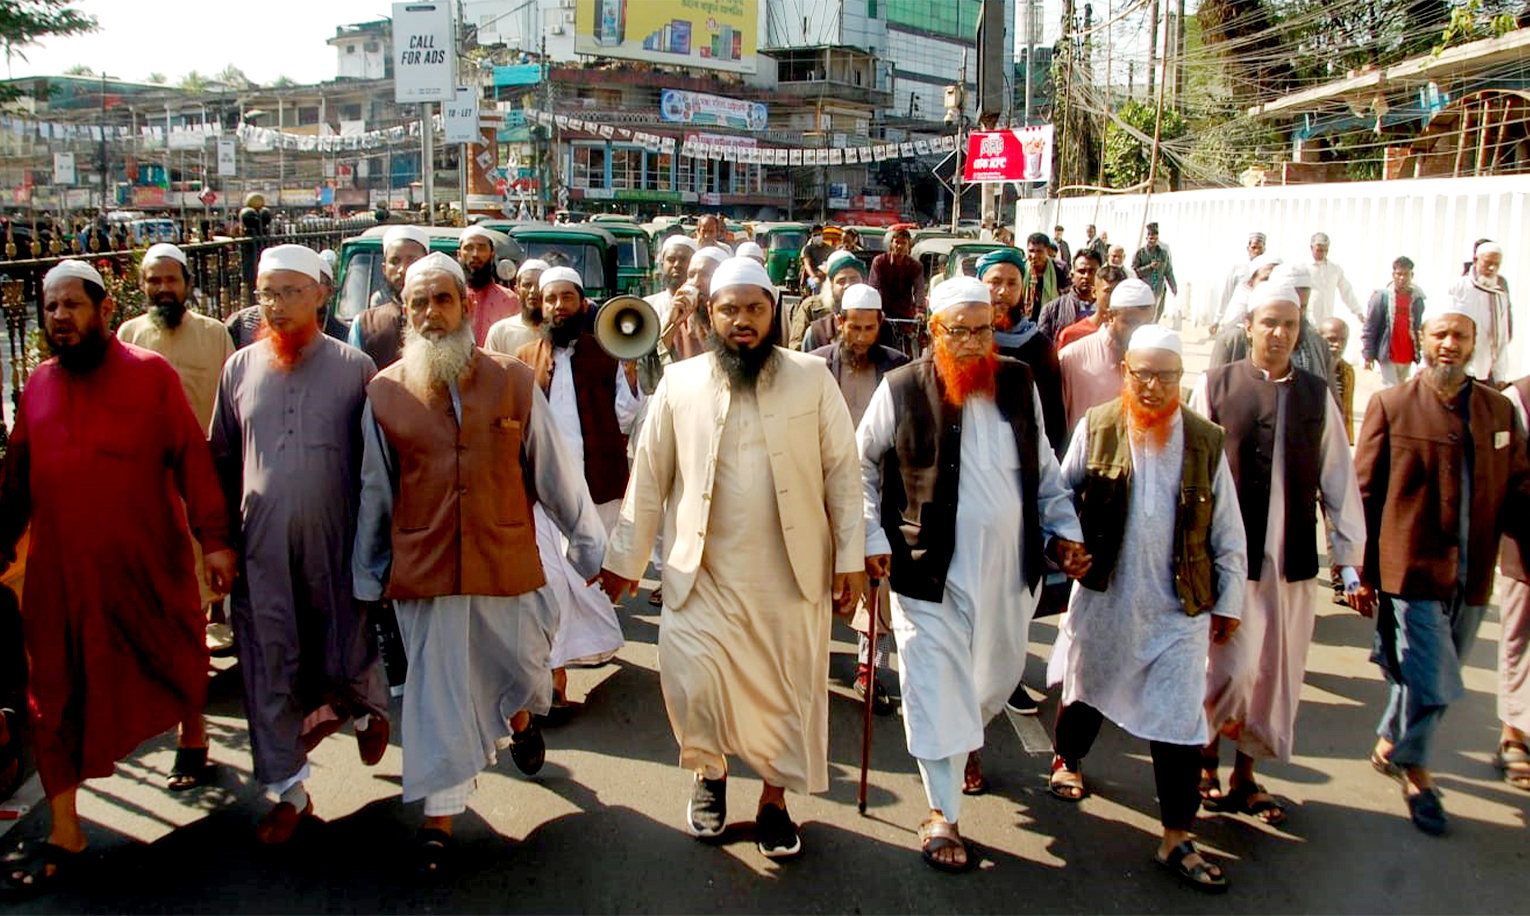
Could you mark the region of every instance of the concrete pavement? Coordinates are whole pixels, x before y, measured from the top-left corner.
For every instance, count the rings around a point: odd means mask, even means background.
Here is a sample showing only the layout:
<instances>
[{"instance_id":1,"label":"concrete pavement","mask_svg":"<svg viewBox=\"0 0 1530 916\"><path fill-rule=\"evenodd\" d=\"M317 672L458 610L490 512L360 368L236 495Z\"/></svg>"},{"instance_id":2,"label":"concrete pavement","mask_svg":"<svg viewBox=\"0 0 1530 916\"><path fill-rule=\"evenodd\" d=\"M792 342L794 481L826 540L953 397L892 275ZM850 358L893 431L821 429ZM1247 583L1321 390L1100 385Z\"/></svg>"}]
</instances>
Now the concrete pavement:
<instances>
[{"instance_id":1,"label":"concrete pavement","mask_svg":"<svg viewBox=\"0 0 1530 916\"><path fill-rule=\"evenodd\" d=\"M868 816L855 813L861 707L847 684L853 668L853 634L836 625L831 672L830 790L825 796L789 798L806 850L800 861L773 864L756 853L749 831L760 783L741 770L730 781L730 831L718 842L702 843L684 834L683 817L689 785L665 719L656 668L657 613L640 596L621 615L629 642L612 665L571 674L571 697L585 704L570 724L547 731L548 765L535 779L522 778L507 758L485 775L459 826L460 858L456 874L435 887L414 883L402 858L421 811L398 801L402 755L396 743L375 769L360 766L349 730L317 748L310 787L318 815L282 850L258 847L251 832L267 804L252 781L237 673L220 661L209 712L218 785L182 796L164 791L174 737L161 735L120 764L114 777L90 782L79 800L97 860L74 889L15 908L17 912L368 912L615 911L632 912L1522 912L1530 796L1506 787L1492 772L1497 613L1485 621L1465 673L1468 696L1451 710L1441 729L1436 767L1454 829L1443 840L1426 837L1409 824L1397 784L1372 772L1366 758L1385 688L1368 659L1371 624L1329 601L1323 589L1293 763L1262 768L1266 785L1292 805L1287 824L1274 830L1247 818L1207 815L1197 825L1200 841L1227 866L1233 886L1228 898L1202 897L1152 866L1157 811L1147 746L1108 725L1084 767L1092 795L1077 806L1056 800L1044 788L1049 751L1036 729L1051 730L1055 689L1034 722L1000 717L989 726L984 757L992 791L967 801L960 824L979 858L979 868L963 876L940 875L919 862L915 831L927 808L897 717L876 719ZM1039 688L1057 618L1036 623L1027 683ZM6 844L43 835L47 817L34 809L5 838ZM1190 360L1204 359L1205 343L1192 339Z\"/></svg>"}]
</instances>

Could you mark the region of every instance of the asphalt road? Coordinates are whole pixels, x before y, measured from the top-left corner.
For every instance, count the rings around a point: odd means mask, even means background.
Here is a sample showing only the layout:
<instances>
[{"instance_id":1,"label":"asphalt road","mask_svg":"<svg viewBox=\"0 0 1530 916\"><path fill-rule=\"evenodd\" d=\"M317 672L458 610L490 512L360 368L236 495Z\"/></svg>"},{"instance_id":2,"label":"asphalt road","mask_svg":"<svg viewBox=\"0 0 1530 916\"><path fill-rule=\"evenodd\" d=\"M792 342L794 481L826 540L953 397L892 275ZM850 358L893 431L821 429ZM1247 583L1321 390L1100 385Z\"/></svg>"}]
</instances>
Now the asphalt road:
<instances>
[{"instance_id":1,"label":"asphalt road","mask_svg":"<svg viewBox=\"0 0 1530 916\"><path fill-rule=\"evenodd\" d=\"M1523 912L1522 880L1530 853L1524 832L1530 797L1497 781L1490 762L1497 735L1494 707L1498 615L1490 613L1464 672L1469 696L1452 708L1441 729L1436 767L1454 829L1446 838L1428 838L1409 825L1397 785L1373 772L1366 761L1385 689L1368 657L1371 625L1321 594L1294 761L1262 768L1266 784L1292 806L1287 824L1275 830L1243 817L1206 814L1197 826L1199 841L1228 868L1233 887L1228 898L1202 897L1151 865L1158 814L1147 747L1108 725L1084 768L1093 795L1077 806L1058 801L1044 791L1055 689L1036 719L1000 716L988 729L984 755L991 793L966 801L961 825L980 860L972 874L938 874L919 862L914 834L927 806L896 716L875 720L868 815L856 813L861 708L847 685L853 664L851 633L836 625L831 672L830 792L822 796L789 798L806 850L797 862L770 863L754 850L750 825L760 784L740 768L730 781L730 829L719 842L694 841L682 829L688 784L663 712L656 667L657 615L640 596L622 612L628 644L610 666L571 672L571 697L584 703L573 722L548 732L548 764L534 780L521 777L507 758L484 775L458 830L460 855L453 876L433 887L414 882L402 857L421 810L399 802L402 757L397 741L375 769L360 766L349 730L324 742L313 754L316 814L284 849L261 848L251 834L267 804L252 781L236 671L219 660L209 713L218 785L185 796L163 789L174 748L171 734L145 744L109 778L90 782L79 801L96 858L74 887L16 908L16 912L941 912L1450 912ZM1035 624L1027 684L1040 686L1056 618ZM44 835L47 816L33 809L3 838L6 845ZM1191 346L1192 365L1206 348Z\"/></svg>"}]
</instances>

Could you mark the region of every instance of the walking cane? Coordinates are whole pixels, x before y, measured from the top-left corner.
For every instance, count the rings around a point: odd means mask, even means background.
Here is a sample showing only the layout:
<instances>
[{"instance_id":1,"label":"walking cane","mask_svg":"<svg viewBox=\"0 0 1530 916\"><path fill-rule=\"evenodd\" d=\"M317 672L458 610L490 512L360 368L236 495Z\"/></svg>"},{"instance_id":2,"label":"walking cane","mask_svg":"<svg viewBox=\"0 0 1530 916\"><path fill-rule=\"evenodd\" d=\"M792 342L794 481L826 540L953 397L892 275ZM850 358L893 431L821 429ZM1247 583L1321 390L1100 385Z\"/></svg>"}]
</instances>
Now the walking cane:
<instances>
[{"instance_id":1,"label":"walking cane","mask_svg":"<svg viewBox=\"0 0 1530 916\"><path fill-rule=\"evenodd\" d=\"M880 580L870 579L867 599L869 607L868 648L868 678L864 699L862 757L858 797L858 813L864 816L866 812L869 756L870 752L876 679L877 627L880 607L877 595Z\"/></svg>"}]
</instances>

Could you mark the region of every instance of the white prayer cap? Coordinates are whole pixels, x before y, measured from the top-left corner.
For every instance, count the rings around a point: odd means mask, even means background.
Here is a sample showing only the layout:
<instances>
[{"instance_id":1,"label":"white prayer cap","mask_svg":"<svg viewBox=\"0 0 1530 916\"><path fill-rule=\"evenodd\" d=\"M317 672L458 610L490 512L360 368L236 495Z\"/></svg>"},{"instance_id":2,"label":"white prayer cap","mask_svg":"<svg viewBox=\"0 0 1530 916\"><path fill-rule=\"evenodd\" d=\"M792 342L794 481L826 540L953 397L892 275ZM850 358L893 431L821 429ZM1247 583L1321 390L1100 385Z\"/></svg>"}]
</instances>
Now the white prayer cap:
<instances>
[{"instance_id":1,"label":"white prayer cap","mask_svg":"<svg viewBox=\"0 0 1530 916\"><path fill-rule=\"evenodd\" d=\"M338 254L332 249L326 248L319 252L323 272L326 279L333 283L334 275L334 270L338 261Z\"/></svg>"},{"instance_id":2,"label":"white prayer cap","mask_svg":"<svg viewBox=\"0 0 1530 916\"><path fill-rule=\"evenodd\" d=\"M263 251L259 260L257 274L263 274L270 271L287 270L305 274L316 282L323 282L323 263L317 252L305 246L293 244L284 244L268 248Z\"/></svg>"},{"instance_id":3,"label":"white prayer cap","mask_svg":"<svg viewBox=\"0 0 1530 916\"><path fill-rule=\"evenodd\" d=\"M142 263L147 264L152 261L167 258L175 261L186 267L190 267L183 251L176 245L168 243L157 243L149 248L143 256Z\"/></svg>"},{"instance_id":4,"label":"white prayer cap","mask_svg":"<svg viewBox=\"0 0 1530 916\"><path fill-rule=\"evenodd\" d=\"M454 258L441 252L433 252L415 261L406 269L405 276L406 283L417 275L432 272L443 272L453 276L460 285L465 285L466 279L464 270L459 262Z\"/></svg>"},{"instance_id":5,"label":"white prayer cap","mask_svg":"<svg viewBox=\"0 0 1530 916\"><path fill-rule=\"evenodd\" d=\"M1183 356L1182 340L1177 332L1158 324L1141 325L1133 331L1128 347L1128 352L1133 351L1152 349L1168 351Z\"/></svg>"},{"instance_id":6,"label":"white prayer cap","mask_svg":"<svg viewBox=\"0 0 1530 916\"><path fill-rule=\"evenodd\" d=\"M1249 234L1249 240L1252 241L1256 240L1262 243L1266 241L1266 233L1259 231L1251 231Z\"/></svg>"},{"instance_id":7,"label":"white prayer cap","mask_svg":"<svg viewBox=\"0 0 1530 916\"><path fill-rule=\"evenodd\" d=\"M1269 281L1286 283L1298 289L1312 289L1313 286L1309 270L1305 265L1298 263L1286 264L1282 263L1277 265L1269 277Z\"/></svg>"},{"instance_id":8,"label":"white prayer cap","mask_svg":"<svg viewBox=\"0 0 1530 916\"><path fill-rule=\"evenodd\" d=\"M91 282L105 290L105 283L100 273L92 266L83 260L75 259L67 259L60 262L46 273L44 279L45 287L59 280L73 278Z\"/></svg>"},{"instance_id":9,"label":"white prayer cap","mask_svg":"<svg viewBox=\"0 0 1530 916\"><path fill-rule=\"evenodd\" d=\"M1280 281L1273 278L1260 283L1249 293L1248 310L1251 314L1256 309L1264 306L1282 302L1300 306L1301 302L1296 287L1288 281Z\"/></svg>"},{"instance_id":10,"label":"white prayer cap","mask_svg":"<svg viewBox=\"0 0 1530 916\"><path fill-rule=\"evenodd\" d=\"M992 294L987 284L974 277L958 276L946 279L938 285L930 295L930 308L932 314L940 314L957 306L969 303L992 304Z\"/></svg>"},{"instance_id":11,"label":"white prayer cap","mask_svg":"<svg viewBox=\"0 0 1530 916\"><path fill-rule=\"evenodd\" d=\"M496 233L484 226L475 224L464 228L459 237L459 244L473 237L483 238L493 246L496 242Z\"/></svg>"},{"instance_id":12,"label":"white prayer cap","mask_svg":"<svg viewBox=\"0 0 1530 916\"><path fill-rule=\"evenodd\" d=\"M731 257L734 253L732 246L722 241L718 240L714 242L714 246L724 252L727 256Z\"/></svg>"},{"instance_id":13,"label":"white prayer cap","mask_svg":"<svg viewBox=\"0 0 1530 916\"><path fill-rule=\"evenodd\" d=\"M538 272L546 271L550 266L547 262L541 259L532 258L524 261L519 265L516 275L518 277L526 273L535 271Z\"/></svg>"},{"instance_id":14,"label":"white prayer cap","mask_svg":"<svg viewBox=\"0 0 1530 916\"><path fill-rule=\"evenodd\" d=\"M742 285L755 286L764 289L773 297L776 291L767 272L761 263L749 257L730 257L722 261L711 278L710 288L713 299L725 288Z\"/></svg>"},{"instance_id":15,"label":"white prayer cap","mask_svg":"<svg viewBox=\"0 0 1530 916\"><path fill-rule=\"evenodd\" d=\"M1477 247L1475 251L1475 256L1480 256L1490 254L1496 254L1503 256L1504 252L1502 246L1495 242L1488 241Z\"/></svg>"},{"instance_id":16,"label":"white prayer cap","mask_svg":"<svg viewBox=\"0 0 1530 916\"><path fill-rule=\"evenodd\" d=\"M1110 295L1110 309L1157 307L1156 297L1151 287L1141 279L1129 278L1116 285Z\"/></svg>"},{"instance_id":17,"label":"white prayer cap","mask_svg":"<svg viewBox=\"0 0 1530 916\"><path fill-rule=\"evenodd\" d=\"M1324 232L1320 231L1315 233L1311 238L1311 244L1318 244L1329 245L1330 241L1329 236Z\"/></svg>"},{"instance_id":18,"label":"white prayer cap","mask_svg":"<svg viewBox=\"0 0 1530 916\"><path fill-rule=\"evenodd\" d=\"M1281 265L1284 261L1278 256L1270 253L1266 253L1258 256L1250 261L1249 270L1251 275L1264 267L1273 265L1276 266Z\"/></svg>"},{"instance_id":19,"label":"white prayer cap","mask_svg":"<svg viewBox=\"0 0 1530 916\"><path fill-rule=\"evenodd\" d=\"M730 252L716 245L698 249L692 256L692 263L703 261L710 261L716 264L721 264L732 257Z\"/></svg>"},{"instance_id":20,"label":"white prayer cap","mask_svg":"<svg viewBox=\"0 0 1530 916\"><path fill-rule=\"evenodd\" d=\"M571 283L583 291L583 283L582 278L577 271L570 267L560 266L558 267L549 267L542 272L538 282L538 290L545 290L551 283L562 282L567 282Z\"/></svg>"},{"instance_id":21,"label":"white prayer cap","mask_svg":"<svg viewBox=\"0 0 1530 916\"><path fill-rule=\"evenodd\" d=\"M882 310L882 302L879 290L867 284L855 284L846 288L841 299L841 306L843 311L860 310Z\"/></svg>"},{"instance_id":22,"label":"white prayer cap","mask_svg":"<svg viewBox=\"0 0 1530 916\"><path fill-rule=\"evenodd\" d=\"M698 247L695 241L689 237L682 234L675 233L666 238L661 247L661 252L666 252L672 248L683 247L694 253Z\"/></svg>"},{"instance_id":23,"label":"white prayer cap","mask_svg":"<svg viewBox=\"0 0 1530 916\"><path fill-rule=\"evenodd\" d=\"M411 241L417 243L428 252L430 248L430 241L428 233L421 227L413 225L396 225L389 228L384 235L382 244L384 250L396 243L402 241Z\"/></svg>"},{"instance_id":24,"label":"white prayer cap","mask_svg":"<svg viewBox=\"0 0 1530 916\"><path fill-rule=\"evenodd\" d=\"M742 257L749 257L759 261L764 262L766 258L765 250L758 244L752 241L745 241L738 246L735 252L736 255Z\"/></svg>"},{"instance_id":25,"label":"white prayer cap","mask_svg":"<svg viewBox=\"0 0 1530 916\"><path fill-rule=\"evenodd\" d=\"M1432 320L1449 315L1462 315L1472 320L1475 326L1479 325L1477 310L1471 305L1448 291L1437 296L1426 297L1421 321L1421 325L1428 325Z\"/></svg>"}]
</instances>

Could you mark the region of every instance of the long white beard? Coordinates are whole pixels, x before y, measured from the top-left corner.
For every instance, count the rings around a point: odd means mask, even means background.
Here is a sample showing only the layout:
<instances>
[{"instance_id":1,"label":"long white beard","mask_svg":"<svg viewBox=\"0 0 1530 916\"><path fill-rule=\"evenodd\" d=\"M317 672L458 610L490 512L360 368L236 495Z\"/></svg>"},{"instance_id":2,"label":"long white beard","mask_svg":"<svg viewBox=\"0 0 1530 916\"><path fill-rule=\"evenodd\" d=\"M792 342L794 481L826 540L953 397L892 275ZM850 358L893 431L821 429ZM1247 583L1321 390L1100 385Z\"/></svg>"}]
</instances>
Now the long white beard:
<instances>
[{"instance_id":1,"label":"long white beard","mask_svg":"<svg viewBox=\"0 0 1530 916\"><path fill-rule=\"evenodd\" d=\"M470 323L464 320L456 330L437 340L433 340L420 334L411 326L406 326L401 356L406 387L418 397L427 398L433 391L445 389L467 369L475 348L475 343Z\"/></svg>"}]
</instances>

